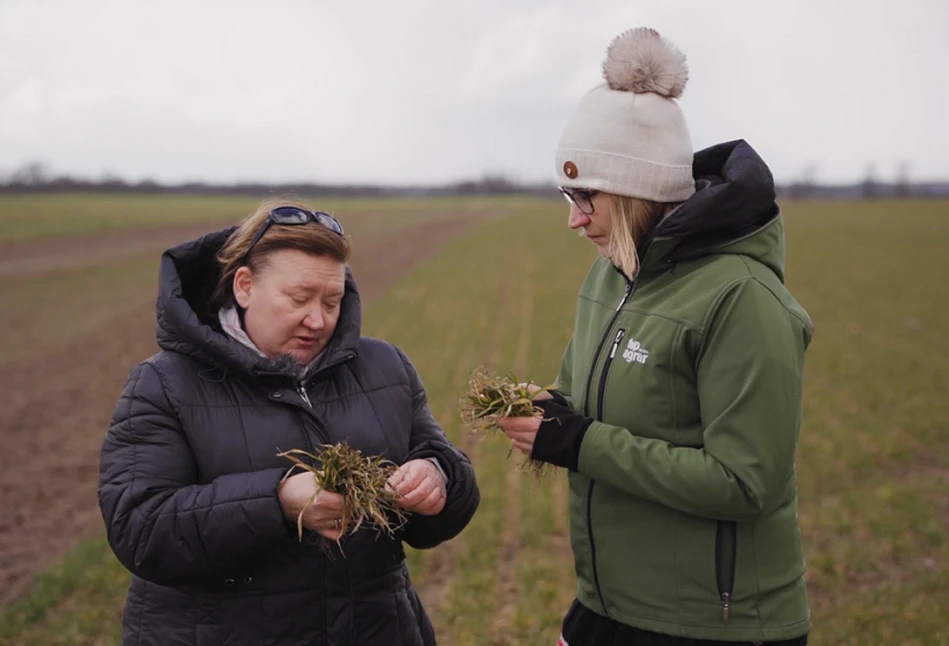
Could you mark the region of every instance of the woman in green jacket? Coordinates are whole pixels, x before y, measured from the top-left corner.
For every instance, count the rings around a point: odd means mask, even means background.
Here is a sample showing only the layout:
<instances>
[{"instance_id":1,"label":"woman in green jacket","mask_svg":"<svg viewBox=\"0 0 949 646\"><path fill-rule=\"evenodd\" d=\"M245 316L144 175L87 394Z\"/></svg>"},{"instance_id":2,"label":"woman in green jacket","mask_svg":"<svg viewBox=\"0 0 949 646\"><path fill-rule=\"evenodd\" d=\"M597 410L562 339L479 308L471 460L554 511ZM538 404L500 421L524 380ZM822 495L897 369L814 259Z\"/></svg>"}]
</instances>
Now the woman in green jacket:
<instances>
[{"instance_id":1,"label":"woman in green jacket","mask_svg":"<svg viewBox=\"0 0 949 646\"><path fill-rule=\"evenodd\" d=\"M537 395L544 417L499 419L515 447L536 459L568 469L570 528L578 595L563 621L561 642L570 646L710 644L805 644L810 627L797 508L794 460L800 424L803 362L813 329L809 316L784 286L784 229L769 168L745 141L732 141L695 153L678 103L688 75L684 55L652 29L633 29L614 39L603 65L605 82L585 95L564 131L555 158L562 191L570 203L568 225L588 238L600 251L579 290L573 333L564 353L555 391Z\"/></svg>"}]
</instances>

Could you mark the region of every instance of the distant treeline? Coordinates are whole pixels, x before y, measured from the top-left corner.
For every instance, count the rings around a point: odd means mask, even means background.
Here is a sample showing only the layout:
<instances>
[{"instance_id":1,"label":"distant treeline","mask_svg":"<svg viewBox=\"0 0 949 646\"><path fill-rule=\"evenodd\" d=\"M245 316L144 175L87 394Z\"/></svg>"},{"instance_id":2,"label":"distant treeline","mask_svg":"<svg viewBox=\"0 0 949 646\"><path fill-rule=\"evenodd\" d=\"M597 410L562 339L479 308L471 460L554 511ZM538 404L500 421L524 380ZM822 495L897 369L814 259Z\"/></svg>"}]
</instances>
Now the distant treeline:
<instances>
[{"instance_id":1,"label":"distant treeline","mask_svg":"<svg viewBox=\"0 0 949 646\"><path fill-rule=\"evenodd\" d=\"M178 194L219 194L238 195L293 194L313 196L438 196L467 195L507 195L524 194L553 196L557 194L555 185L519 183L498 175L489 175L477 180L469 180L430 186L391 186L363 184L241 182L228 184L203 182L161 183L151 180L131 182L119 177L108 177L98 180L79 179L67 176L51 176L42 164L30 164L16 171L4 181L0 177L0 193L64 193L87 192L93 193Z\"/></svg>"},{"instance_id":2,"label":"distant treeline","mask_svg":"<svg viewBox=\"0 0 949 646\"><path fill-rule=\"evenodd\" d=\"M369 197L424 196L532 194L552 196L556 194L556 186L531 186L504 183L469 181L439 186L393 186L346 184L288 183L249 183L215 184L200 182L193 182L174 184L161 184L153 181L133 182L103 181L99 182L62 179L41 183L13 183L0 184L0 193L76 193L181 194L237 195L290 194L313 196L364 196Z\"/></svg>"},{"instance_id":3,"label":"distant treeline","mask_svg":"<svg viewBox=\"0 0 949 646\"><path fill-rule=\"evenodd\" d=\"M886 183L881 182L834 185L809 184L805 185L790 184L778 186L779 197L807 199L848 199L852 200L926 198L942 198L949 197L949 181L942 182Z\"/></svg>"},{"instance_id":4,"label":"distant treeline","mask_svg":"<svg viewBox=\"0 0 949 646\"><path fill-rule=\"evenodd\" d=\"M0 183L0 194L25 193L89 193L142 194L241 195L294 194L312 196L415 197L434 196L499 195L530 195L554 197L558 194L554 183L529 184L515 181L500 175L487 176L480 179L427 186L388 186L364 184L275 183L249 182L226 184L220 183L192 182L172 184L148 180L130 182L118 177L108 177L98 180L89 180L63 176L51 176L41 164L31 164L20 169ZM890 183L867 180L856 184L836 185L800 182L778 185L779 197L803 199L851 199L949 197L949 182L916 182L902 181Z\"/></svg>"}]
</instances>

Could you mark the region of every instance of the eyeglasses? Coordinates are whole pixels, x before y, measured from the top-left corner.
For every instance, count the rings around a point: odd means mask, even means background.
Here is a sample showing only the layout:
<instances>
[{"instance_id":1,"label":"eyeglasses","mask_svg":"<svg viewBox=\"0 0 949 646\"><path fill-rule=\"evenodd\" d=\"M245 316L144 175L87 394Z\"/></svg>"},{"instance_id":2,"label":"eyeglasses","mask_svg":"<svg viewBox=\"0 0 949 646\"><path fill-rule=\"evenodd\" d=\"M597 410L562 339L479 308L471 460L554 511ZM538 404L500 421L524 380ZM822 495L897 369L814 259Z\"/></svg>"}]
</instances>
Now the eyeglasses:
<instances>
[{"instance_id":1,"label":"eyeglasses","mask_svg":"<svg viewBox=\"0 0 949 646\"><path fill-rule=\"evenodd\" d=\"M561 186L557 188L567 201L574 205L585 215L590 215L594 213L594 205L592 199L598 191L590 189L572 189Z\"/></svg>"},{"instance_id":2,"label":"eyeglasses","mask_svg":"<svg viewBox=\"0 0 949 646\"><path fill-rule=\"evenodd\" d=\"M304 225L312 221L340 235L344 233L342 225L334 218L325 212L311 211L292 206L282 206L272 210L266 219L261 225L242 256L241 264L245 264L250 252L259 241L272 224L281 225Z\"/></svg>"}]
</instances>

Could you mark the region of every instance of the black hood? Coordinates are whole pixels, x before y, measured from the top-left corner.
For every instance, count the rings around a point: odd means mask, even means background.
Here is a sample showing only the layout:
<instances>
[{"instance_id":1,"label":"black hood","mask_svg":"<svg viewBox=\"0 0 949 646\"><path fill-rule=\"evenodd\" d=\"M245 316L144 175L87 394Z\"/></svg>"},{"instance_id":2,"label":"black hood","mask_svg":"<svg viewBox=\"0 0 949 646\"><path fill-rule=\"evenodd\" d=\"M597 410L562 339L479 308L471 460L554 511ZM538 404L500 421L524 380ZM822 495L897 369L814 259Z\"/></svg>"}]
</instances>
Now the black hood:
<instances>
[{"instance_id":1,"label":"black hood","mask_svg":"<svg viewBox=\"0 0 949 646\"><path fill-rule=\"evenodd\" d=\"M779 213L772 173L763 160L745 140L735 140L710 147L695 153L693 163L693 172L697 191L656 228L653 234L654 238L671 238L679 241L666 257L666 262L675 262L698 258L750 234L772 221Z\"/></svg>"},{"instance_id":2,"label":"black hood","mask_svg":"<svg viewBox=\"0 0 949 646\"><path fill-rule=\"evenodd\" d=\"M160 262L157 307L157 341L160 348L189 355L205 363L225 369L236 370L248 376L277 375L297 379L299 367L285 357L272 360L263 358L225 333L221 328L216 310L212 304L212 296L220 274L215 256L236 227L230 227L175 246L164 252ZM359 294L350 269L347 268L344 298L335 332L316 363L307 374L311 379L323 369L356 355L361 329L361 307Z\"/></svg>"}]
</instances>

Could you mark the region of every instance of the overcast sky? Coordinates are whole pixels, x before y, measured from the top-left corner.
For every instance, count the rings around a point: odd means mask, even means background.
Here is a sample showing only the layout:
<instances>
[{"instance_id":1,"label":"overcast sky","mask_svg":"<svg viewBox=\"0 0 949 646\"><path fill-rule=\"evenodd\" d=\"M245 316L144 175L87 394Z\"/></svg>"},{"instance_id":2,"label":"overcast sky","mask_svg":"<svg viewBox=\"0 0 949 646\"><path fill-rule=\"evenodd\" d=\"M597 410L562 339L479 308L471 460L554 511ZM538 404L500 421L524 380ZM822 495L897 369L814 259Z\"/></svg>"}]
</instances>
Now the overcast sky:
<instances>
[{"instance_id":1,"label":"overcast sky","mask_svg":"<svg viewBox=\"0 0 949 646\"><path fill-rule=\"evenodd\" d=\"M582 94L600 80L600 62L612 37L631 26L653 26L687 54L691 77L681 101L696 149L733 138L746 138L768 161L780 182L796 178L810 165L824 181L859 181L872 163L880 180L893 178L900 160L910 162L912 178L949 178L949 2L945 0L571 0L257 0L0 0L0 172L38 159L57 172L97 178L110 171L128 179L436 183L500 172L527 181L553 181L553 153L560 131Z\"/></svg>"}]
</instances>

